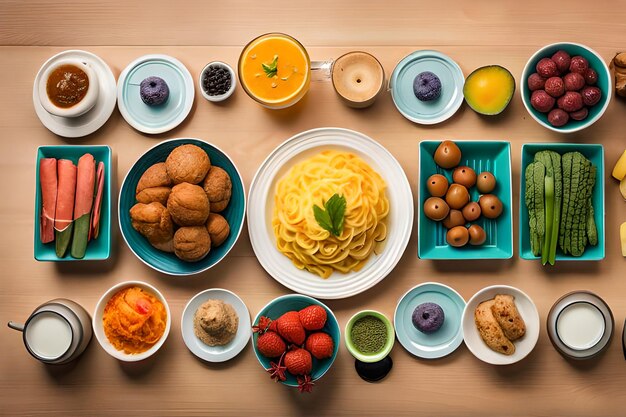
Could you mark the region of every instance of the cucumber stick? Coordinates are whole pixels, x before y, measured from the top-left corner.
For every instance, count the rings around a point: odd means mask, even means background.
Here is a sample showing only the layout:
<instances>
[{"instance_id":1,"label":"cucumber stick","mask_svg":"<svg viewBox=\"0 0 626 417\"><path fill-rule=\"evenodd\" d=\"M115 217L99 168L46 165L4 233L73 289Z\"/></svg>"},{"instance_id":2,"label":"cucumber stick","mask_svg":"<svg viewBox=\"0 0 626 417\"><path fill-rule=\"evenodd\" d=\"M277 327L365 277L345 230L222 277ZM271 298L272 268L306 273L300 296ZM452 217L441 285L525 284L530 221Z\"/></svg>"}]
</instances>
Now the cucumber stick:
<instances>
[{"instance_id":1,"label":"cucumber stick","mask_svg":"<svg viewBox=\"0 0 626 417\"><path fill-rule=\"evenodd\" d=\"M55 230L55 249L57 257L61 258L65 256L71 240L73 228L73 223L70 223L63 231Z\"/></svg>"},{"instance_id":2,"label":"cucumber stick","mask_svg":"<svg viewBox=\"0 0 626 417\"><path fill-rule=\"evenodd\" d=\"M546 227L541 256L542 262L542 266L549 262L549 257L553 232L552 234L554 223L554 178L551 172L546 174L545 179L545 221Z\"/></svg>"},{"instance_id":3,"label":"cucumber stick","mask_svg":"<svg viewBox=\"0 0 626 417\"><path fill-rule=\"evenodd\" d=\"M539 162L532 163L534 173L533 177L534 185L534 196L535 212L538 241L538 249L537 256L541 255L541 247L545 233L545 222L544 199L545 180L546 170L544 165Z\"/></svg>"},{"instance_id":4,"label":"cucumber stick","mask_svg":"<svg viewBox=\"0 0 626 417\"><path fill-rule=\"evenodd\" d=\"M71 248L71 256L78 259L82 259L85 255L86 250L88 241L88 237L90 224L90 213L88 213L83 215L74 221L74 228L72 241Z\"/></svg>"}]
</instances>

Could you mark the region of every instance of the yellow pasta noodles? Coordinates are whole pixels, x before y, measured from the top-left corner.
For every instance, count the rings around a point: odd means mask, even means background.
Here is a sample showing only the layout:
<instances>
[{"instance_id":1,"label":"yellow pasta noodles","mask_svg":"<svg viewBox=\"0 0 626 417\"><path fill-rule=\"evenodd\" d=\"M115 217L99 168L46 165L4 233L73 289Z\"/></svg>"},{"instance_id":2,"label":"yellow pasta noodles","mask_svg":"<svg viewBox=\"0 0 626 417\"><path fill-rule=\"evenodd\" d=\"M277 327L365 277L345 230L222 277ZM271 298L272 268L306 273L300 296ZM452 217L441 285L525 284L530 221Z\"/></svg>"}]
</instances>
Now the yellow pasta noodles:
<instances>
[{"instance_id":1,"label":"yellow pasta noodles","mask_svg":"<svg viewBox=\"0 0 626 417\"><path fill-rule=\"evenodd\" d=\"M280 179L276 187L274 212L272 222L277 248L293 262L296 267L310 271L324 278L328 278L335 270L344 273L360 270L367 261L372 252L377 252L387 233L385 221L389 211L389 202L385 194L386 185L381 176L359 157L351 153L332 150L327 150L293 166L285 176ZM346 206L343 229L337 237L319 225L315 218L313 205L322 206L335 194L345 197Z\"/></svg>"}]
</instances>

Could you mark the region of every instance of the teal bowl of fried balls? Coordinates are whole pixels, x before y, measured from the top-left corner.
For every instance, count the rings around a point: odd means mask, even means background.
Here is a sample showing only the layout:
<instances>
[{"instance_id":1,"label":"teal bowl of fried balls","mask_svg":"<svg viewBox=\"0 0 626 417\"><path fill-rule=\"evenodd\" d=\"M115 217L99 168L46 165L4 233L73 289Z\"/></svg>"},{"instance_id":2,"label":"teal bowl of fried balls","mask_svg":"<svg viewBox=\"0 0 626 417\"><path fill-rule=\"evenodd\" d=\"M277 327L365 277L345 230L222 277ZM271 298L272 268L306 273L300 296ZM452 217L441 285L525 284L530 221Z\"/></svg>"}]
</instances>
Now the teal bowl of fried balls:
<instances>
[{"instance_id":1,"label":"teal bowl of fried balls","mask_svg":"<svg viewBox=\"0 0 626 417\"><path fill-rule=\"evenodd\" d=\"M186 138L178 138L161 142L144 153L131 168L124 179L120 190L118 206L118 220L123 239L136 257L145 264L159 272L170 275L183 276L197 274L210 269L226 257L240 236L244 220L246 203L244 186L242 178L232 159L224 152L216 146L200 139ZM227 237L217 246L212 246L208 254L196 261L187 261L180 258L174 253L161 250L151 244L146 237L133 227L130 211L138 202L137 186L144 173L155 164L165 162L172 151L183 145L194 145L205 151L209 158L211 166L221 167L228 175L232 184L231 196L226 207L218 212L227 222L230 230Z\"/></svg>"}]
</instances>

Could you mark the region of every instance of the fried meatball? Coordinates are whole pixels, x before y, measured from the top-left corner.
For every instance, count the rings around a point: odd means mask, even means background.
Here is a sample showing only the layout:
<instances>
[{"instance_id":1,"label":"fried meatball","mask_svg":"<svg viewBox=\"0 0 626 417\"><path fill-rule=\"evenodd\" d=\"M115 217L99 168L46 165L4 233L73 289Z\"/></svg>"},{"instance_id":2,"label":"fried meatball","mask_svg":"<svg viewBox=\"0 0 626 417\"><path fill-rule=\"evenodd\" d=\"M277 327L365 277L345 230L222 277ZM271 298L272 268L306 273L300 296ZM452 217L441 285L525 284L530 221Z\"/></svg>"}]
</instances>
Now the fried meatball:
<instances>
[{"instance_id":1,"label":"fried meatball","mask_svg":"<svg viewBox=\"0 0 626 417\"><path fill-rule=\"evenodd\" d=\"M153 165L148 168L142 175L139 180L136 189L136 195L147 188L158 187L172 187L172 179L168 176L165 163L161 162Z\"/></svg>"},{"instance_id":2,"label":"fried meatball","mask_svg":"<svg viewBox=\"0 0 626 417\"><path fill-rule=\"evenodd\" d=\"M220 215L215 213L210 213L207 223L207 229L209 233L213 247L217 247L221 245L227 238L230 232L230 228L228 223L224 217Z\"/></svg>"},{"instance_id":3,"label":"fried meatball","mask_svg":"<svg viewBox=\"0 0 626 417\"><path fill-rule=\"evenodd\" d=\"M201 260L209 253L211 246L211 240L207 228L203 226L195 226L191 227L182 227L178 229L174 235L173 242L174 252L177 257L184 261L191 262L195 262Z\"/></svg>"},{"instance_id":4,"label":"fried meatball","mask_svg":"<svg viewBox=\"0 0 626 417\"><path fill-rule=\"evenodd\" d=\"M172 241L174 230L171 217L167 208L157 201L149 204L137 203L130 210L131 223L133 228L147 239L156 248L169 252L173 252Z\"/></svg>"},{"instance_id":5,"label":"fried meatball","mask_svg":"<svg viewBox=\"0 0 626 417\"><path fill-rule=\"evenodd\" d=\"M210 206L208 198L202 187L187 183L182 183L173 187L167 202L167 207L175 224L182 226L200 226L206 224L210 210Z\"/></svg>"},{"instance_id":6,"label":"fried meatball","mask_svg":"<svg viewBox=\"0 0 626 417\"><path fill-rule=\"evenodd\" d=\"M213 212L221 212L228 206L232 192L232 184L231 179L227 172L221 168L216 166L212 166L209 171L203 183L203 187L210 202L211 210Z\"/></svg>"},{"instance_id":7,"label":"fried meatball","mask_svg":"<svg viewBox=\"0 0 626 417\"><path fill-rule=\"evenodd\" d=\"M192 184L198 184L204 179L211 166L209 157L205 151L196 145L188 144L179 146L172 151L167 158L165 162L167 173L175 185L185 182Z\"/></svg>"},{"instance_id":8,"label":"fried meatball","mask_svg":"<svg viewBox=\"0 0 626 417\"><path fill-rule=\"evenodd\" d=\"M147 204L154 202L158 202L165 206L171 192L171 187L151 187L143 190L136 194L136 198L137 202Z\"/></svg>"}]
</instances>

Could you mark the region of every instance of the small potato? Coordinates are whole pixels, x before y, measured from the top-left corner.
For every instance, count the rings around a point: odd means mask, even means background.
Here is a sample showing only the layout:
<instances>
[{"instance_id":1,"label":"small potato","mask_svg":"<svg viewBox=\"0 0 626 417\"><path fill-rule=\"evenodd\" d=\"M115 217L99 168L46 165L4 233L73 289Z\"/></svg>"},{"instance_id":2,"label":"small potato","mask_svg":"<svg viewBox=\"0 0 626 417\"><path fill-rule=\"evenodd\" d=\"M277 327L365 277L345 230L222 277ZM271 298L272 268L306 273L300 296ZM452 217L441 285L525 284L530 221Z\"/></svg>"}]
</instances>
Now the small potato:
<instances>
[{"instance_id":1,"label":"small potato","mask_svg":"<svg viewBox=\"0 0 626 417\"><path fill-rule=\"evenodd\" d=\"M466 222L466 221L461 211L459 210L452 209L447 216L442 222L443 226L449 229L458 226L463 226Z\"/></svg>"},{"instance_id":2,"label":"small potato","mask_svg":"<svg viewBox=\"0 0 626 417\"><path fill-rule=\"evenodd\" d=\"M480 205L476 202L470 202L463 208L462 213L464 218L469 222L471 222L477 220L481 215L481 209Z\"/></svg>"},{"instance_id":3,"label":"small potato","mask_svg":"<svg viewBox=\"0 0 626 417\"><path fill-rule=\"evenodd\" d=\"M448 244L454 247L461 247L467 244L469 240L469 234L468 229L463 226L456 226L456 227L449 229L446 235L446 239Z\"/></svg>"}]
</instances>

